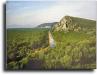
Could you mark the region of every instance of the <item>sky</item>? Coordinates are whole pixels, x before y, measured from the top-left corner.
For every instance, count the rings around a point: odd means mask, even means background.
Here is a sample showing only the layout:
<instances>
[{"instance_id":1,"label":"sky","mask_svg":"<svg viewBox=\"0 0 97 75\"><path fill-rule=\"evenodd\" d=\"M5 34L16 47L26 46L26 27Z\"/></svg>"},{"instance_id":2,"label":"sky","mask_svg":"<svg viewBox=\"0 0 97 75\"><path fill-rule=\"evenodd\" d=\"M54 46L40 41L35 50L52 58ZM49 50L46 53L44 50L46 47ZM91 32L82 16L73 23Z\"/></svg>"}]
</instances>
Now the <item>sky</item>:
<instances>
[{"instance_id":1,"label":"sky","mask_svg":"<svg viewBox=\"0 0 97 75\"><path fill-rule=\"evenodd\" d=\"M96 20L96 15L97 17L96 12L97 14L96 8L97 10L96 6L96 2L94 1L7 1L6 6L6 24L7 28L28 28L35 27L40 24L45 23L58 22L62 19L61 18L67 15L72 16L84 18L95 20Z\"/></svg>"}]
</instances>

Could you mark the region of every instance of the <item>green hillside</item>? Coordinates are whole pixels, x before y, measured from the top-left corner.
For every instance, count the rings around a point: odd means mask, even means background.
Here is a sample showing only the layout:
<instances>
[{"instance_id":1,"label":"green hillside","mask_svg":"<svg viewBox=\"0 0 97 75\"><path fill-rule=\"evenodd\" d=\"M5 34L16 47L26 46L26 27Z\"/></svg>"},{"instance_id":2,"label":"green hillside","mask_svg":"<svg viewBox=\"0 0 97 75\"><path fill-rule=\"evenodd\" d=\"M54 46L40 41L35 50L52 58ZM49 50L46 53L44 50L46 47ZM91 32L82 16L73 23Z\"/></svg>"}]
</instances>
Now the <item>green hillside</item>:
<instances>
[{"instance_id":1,"label":"green hillside","mask_svg":"<svg viewBox=\"0 0 97 75\"><path fill-rule=\"evenodd\" d=\"M50 30L46 28L31 28L7 29L7 67L8 70L40 70L65 69L95 69L96 67L96 21L84 19L82 18L64 16L57 24L53 25L53 26ZM48 32L51 33L52 36L55 42L55 47L50 47L49 41Z\"/></svg>"},{"instance_id":2,"label":"green hillside","mask_svg":"<svg viewBox=\"0 0 97 75\"><path fill-rule=\"evenodd\" d=\"M93 31L96 27L96 21L87 19L75 17L71 17L73 23L76 24L77 24L84 29L84 28L92 30L93 28Z\"/></svg>"},{"instance_id":3,"label":"green hillside","mask_svg":"<svg viewBox=\"0 0 97 75\"><path fill-rule=\"evenodd\" d=\"M82 18L74 17L70 16L66 16L64 17L56 24L52 27L52 31L89 31L87 30L92 31L94 30L95 32L96 25L96 21Z\"/></svg>"},{"instance_id":4,"label":"green hillside","mask_svg":"<svg viewBox=\"0 0 97 75\"><path fill-rule=\"evenodd\" d=\"M54 26L56 28L51 28L54 30L51 30L53 36L55 41L56 41L56 47L52 49L54 49L54 51L50 52L52 53L50 54L55 53L55 58L56 58L58 59L54 61L59 61L57 62L58 64L60 60L61 66L65 69L90 69L95 68L96 58L96 21L91 20L87 19L80 18L76 17L66 16L62 18L59 23ZM66 25L67 27L67 29L66 29L61 27L65 27L62 25ZM80 26L80 30L75 31L76 28L77 30ZM64 21L65 20L67 21ZM52 59L53 61L53 58Z\"/></svg>"}]
</instances>

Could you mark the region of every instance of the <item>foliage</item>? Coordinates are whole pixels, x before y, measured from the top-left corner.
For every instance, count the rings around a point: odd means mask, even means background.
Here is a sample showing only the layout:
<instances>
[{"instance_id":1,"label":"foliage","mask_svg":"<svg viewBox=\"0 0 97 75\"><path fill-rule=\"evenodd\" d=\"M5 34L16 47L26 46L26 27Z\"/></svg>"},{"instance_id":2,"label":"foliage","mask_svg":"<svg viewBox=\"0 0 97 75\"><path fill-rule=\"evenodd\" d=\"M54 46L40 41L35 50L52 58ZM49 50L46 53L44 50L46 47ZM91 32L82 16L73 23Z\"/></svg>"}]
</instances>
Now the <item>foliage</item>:
<instances>
[{"instance_id":1,"label":"foliage","mask_svg":"<svg viewBox=\"0 0 97 75\"><path fill-rule=\"evenodd\" d=\"M15 68L19 69L22 69L25 64L27 64L27 62L32 58L30 57L35 57L35 49L43 48L47 46L48 45L47 38L48 40L48 36L45 35L48 33L48 29L41 29L43 28L39 29L37 28L33 29L27 28L29 29L25 28L27 29L23 28L19 28L21 29L7 29L7 62L8 66L7 64L8 67L6 68L11 69L9 68L13 69Z\"/></svg>"},{"instance_id":2,"label":"foliage","mask_svg":"<svg viewBox=\"0 0 97 75\"><path fill-rule=\"evenodd\" d=\"M32 64L37 65L38 65L39 69L92 69L96 68L96 34L95 29L91 31L92 30L87 30L87 32L83 31L75 32L66 32L66 33L62 31L60 32L52 32L53 37L56 43L56 47L52 48L49 47L48 42L48 29L43 29L39 28L41 29L8 29L7 32L7 68L10 69L24 69L26 65L27 65L30 60L32 60ZM38 62L36 64L36 58ZM38 63L42 61L42 63L40 64ZM32 67L34 66L29 66Z\"/></svg>"}]
</instances>

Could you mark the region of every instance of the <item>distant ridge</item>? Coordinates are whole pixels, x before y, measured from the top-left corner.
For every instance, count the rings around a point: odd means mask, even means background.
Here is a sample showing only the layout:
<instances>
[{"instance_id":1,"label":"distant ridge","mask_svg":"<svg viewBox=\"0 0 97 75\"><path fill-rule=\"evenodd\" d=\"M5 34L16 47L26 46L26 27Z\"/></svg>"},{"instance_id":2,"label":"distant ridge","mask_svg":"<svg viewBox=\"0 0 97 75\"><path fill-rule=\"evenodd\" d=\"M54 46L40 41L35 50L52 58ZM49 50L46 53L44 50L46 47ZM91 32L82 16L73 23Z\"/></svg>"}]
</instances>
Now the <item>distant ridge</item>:
<instances>
[{"instance_id":1,"label":"distant ridge","mask_svg":"<svg viewBox=\"0 0 97 75\"><path fill-rule=\"evenodd\" d=\"M54 22L52 23L44 23L37 26L39 28L50 28L54 26L52 25L54 25L59 22Z\"/></svg>"}]
</instances>

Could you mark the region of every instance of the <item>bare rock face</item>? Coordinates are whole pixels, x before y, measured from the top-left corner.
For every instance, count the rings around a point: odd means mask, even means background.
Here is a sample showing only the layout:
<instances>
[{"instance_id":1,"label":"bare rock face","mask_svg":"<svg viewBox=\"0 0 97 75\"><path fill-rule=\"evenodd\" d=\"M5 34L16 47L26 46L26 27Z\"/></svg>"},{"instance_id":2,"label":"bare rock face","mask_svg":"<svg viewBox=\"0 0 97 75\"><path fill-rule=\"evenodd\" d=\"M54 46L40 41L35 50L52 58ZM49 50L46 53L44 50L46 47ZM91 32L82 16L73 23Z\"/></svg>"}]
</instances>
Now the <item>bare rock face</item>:
<instances>
[{"instance_id":1,"label":"bare rock face","mask_svg":"<svg viewBox=\"0 0 97 75\"><path fill-rule=\"evenodd\" d=\"M55 31L79 31L81 28L75 23L73 23L72 18L73 17L67 16L63 17L60 21L61 22L59 22L52 27L52 30Z\"/></svg>"}]
</instances>

